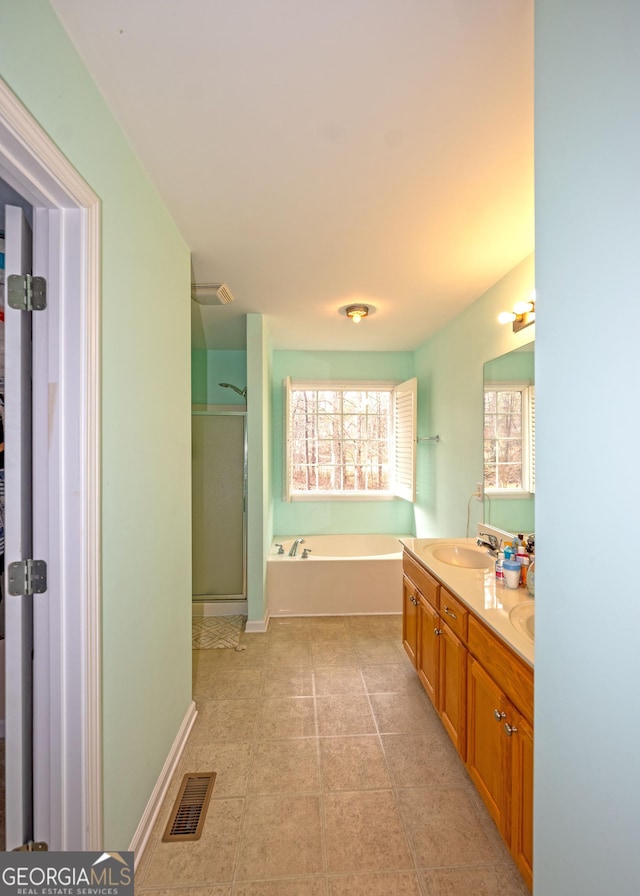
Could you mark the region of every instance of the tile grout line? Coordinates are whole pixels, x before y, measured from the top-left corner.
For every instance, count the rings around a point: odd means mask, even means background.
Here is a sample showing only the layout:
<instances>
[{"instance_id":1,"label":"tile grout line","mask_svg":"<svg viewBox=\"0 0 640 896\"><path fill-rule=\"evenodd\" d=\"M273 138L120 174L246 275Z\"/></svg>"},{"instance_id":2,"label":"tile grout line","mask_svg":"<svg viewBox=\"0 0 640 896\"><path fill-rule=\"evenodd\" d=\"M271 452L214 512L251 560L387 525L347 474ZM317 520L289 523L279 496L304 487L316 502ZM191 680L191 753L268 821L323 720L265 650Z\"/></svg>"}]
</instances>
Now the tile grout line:
<instances>
[{"instance_id":1,"label":"tile grout line","mask_svg":"<svg viewBox=\"0 0 640 896\"><path fill-rule=\"evenodd\" d=\"M316 753L318 764L319 802L319 811L321 850L322 863L324 871L323 876L325 888L325 893L329 894L329 879L328 848L326 818L326 812L324 794L324 781L322 767L322 760L320 746L320 739L317 712L317 700L316 673L312 657L311 682L313 698L314 716L314 720L316 735Z\"/></svg>"},{"instance_id":2,"label":"tile grout line","mask_svg":"<svg viewBox=\"0 0 640 896\"><path fill-rule=\"evenodd\" d=\"M257 704L256 712L252 721L249 762L247 766L243 797L238 797L242 805L242 814L233 864L233 874L230 882L216 881L215 885L220 888L229 887L235 895L242 885L250 884L277 885L278 880L291 881L287 888L295 886L295 879L306 879L324 882L324 893L328 896L332 879L346 878L352 875L365 877L369 875L382 879L384 874L411 874L417 885L417 891L423 896L427 896L425 889L429 884L422 882L421 875L427 871L454 868L470 868L469 864L464 862L455 865L418 867L416 857L417 842L414 848L400 808L400 794L414 789L410 782L403 787L399 785L406 779L408 783L411 777L403 773L396 784L396 778L391 774L390 757L395 754L387 754L386 743L390 743L385 739L385 735L405 735L409 738L413 732L400 730L383 731L375 711L373 697L379 694L384 695L398 694L409 697L404 679L400 675L395 688L388 690L380 690L384 685L384 680L389 680L389 676L384 674L385 667L402 665L399 657L396 662L371 662L372 655L378 659L387 655L384 650L376 651L371 647L366 647L360 652L356 648L357 639L355 633L347 628L347 637L339 643L352 650L355 656L358 679L349 675L342 682L337 676L335 686L339 693L320 694L318 690L318 676L321 670L329 670L334 667L333 663L322 663L328 657L321 651L317 651L318 656L314 658L313 644L327 640L328 630L324 630L318 639L314 641L312 628L302 634L299 640L309 645L310 666L280 666L277 660L270 666L267 660L268 653L266 649L260 665L248 667L259 672L259 687L254 696L239 696L217 698L227 701L231 700L239 704L247 700L256 700ZM249 791L252 773L256 770L258 761L257 746L260 741L271 742L295 740L308 740L313 738L315 742L313 754L309 752L309 760L314 754L317 765L319 808L320 812L319 823L321 866L322 870L317 874L302 873L252 880L238 880L239 861L247 837L249 814L247 804L250 797ZM373 737L382 753L382 758L389 784L369 789L362 785L354 789L356 793L387 792L391 789L394 804L413 867L386 872L382 869L374 871L360 870L331 873L329 866L329 853L327 833L327 806L325 801L334 791L325 791L325 785L329 783L323 769L321 740L328 742L332 739L368 738ZM268 698L265 693L271 669L291 670L290 676L282 675L283 695L290 697L307 697L304 691L308 688L311 692L313 712L313 734L305 734L294 737L261 737L258 722L261 708ZM318 714L320 697L329 697L328 708L330 714L332 698L354 696L353 688L357 679L365 687L362 696L366 696L366 702L374 724L374 732L364 734L355 730L353 734L343 734L339 732L328 734L321 734ZM520 879L516 869L509 864L509 857L496 851L493 840L489 837L491 847L496 856L494 862L479 862L478 865L499 865L505 867L509 878L515 888ZM487 836L489 835L478 801L471 799L473 814L482 826ZM176 884L162 884L162 889L176 889L195 890L201 888L201 884ZM295 789L290 790L277 779L278 789L271 795L276 796L303 793ZM391 632L383 636L379 636L380 644L388 646L395 643L395 637ZM372 686L367 683L364 670L365 666L370 667ZM334 690L330 675L325 681L325 689ZM361 639L372 641L366 632L359 631ZM226 673L233 671L233 663L228 668L216 670ZM293 693L294 688L303 686L303 694ZM215 748L216 738L207 741L207 745ZM338 783L344 782L345 788L349 779L345 778L341 777ZM149 891L160 887L149 888L143 885L139 888ZM306 674L311 675L308 685L304 680ZM451 785L440 789L461 789ZM423 700L428 701L427 694L421 693ZM294 680L296 673L300 675L298 683ZM436 755L435 744L429 748ZM153 853L155 853L157 843L153 844ZM337 663L334 668L342 668L341 664ZM277 652L286 655L286 649ZM468 795L468 788L462 788ZM366 785L366 775L362 783ZM352 754L357 758L358 751ZM282 699L276 695L273 699ZM283 714L283 720L289 716ZM432 789L429 783L426 789ZM352 668L350 663L345 668ZM325 769L329 772L331 765ZM349 793L348 788L342 792ZM299 731L299 726L293 726ZM240 766L239 774L243 771ZM406 754L411 757L411 752Z\"/></svg>"},{"instance_id":3,"label":"tile grout line","mask_svg":"<svg viewBox=\"0 0 640 896\"><path fill-rule=\"evenodd\" d=\"M246 832L246 821L248 812L249 790L252 772L256 756L256 752L255 747L257 739L258 718L259 708L253 721L253 729L250 741L250 756L247 771L244 795L242 798L242 815L233 865L233 870L231 882L231 892L233 893L236 888L239 861ZM261 690L261 694L258 698L262 704L262 693L264 689L264 674L262 675L263 681Z\"/></svg>"},{"instance_id":4,"label":"tile grout line","mask_svg":"<svg viewBox=\"0 0 640 896\"><path fill-rule=\"evenodd\" d=\"M367 695L376 728L377 736L384 760L397 813L413 865L412 871L413 871L420 893L424 896L424 892L420 881L420 877L416 860L415 852L405 821L400 805L393 775L391 773L378 721L371 698L371 694L365 680L365 686L367 689ZM395 732L386 732L392 734Z\"/></svg>"}]
</instances>

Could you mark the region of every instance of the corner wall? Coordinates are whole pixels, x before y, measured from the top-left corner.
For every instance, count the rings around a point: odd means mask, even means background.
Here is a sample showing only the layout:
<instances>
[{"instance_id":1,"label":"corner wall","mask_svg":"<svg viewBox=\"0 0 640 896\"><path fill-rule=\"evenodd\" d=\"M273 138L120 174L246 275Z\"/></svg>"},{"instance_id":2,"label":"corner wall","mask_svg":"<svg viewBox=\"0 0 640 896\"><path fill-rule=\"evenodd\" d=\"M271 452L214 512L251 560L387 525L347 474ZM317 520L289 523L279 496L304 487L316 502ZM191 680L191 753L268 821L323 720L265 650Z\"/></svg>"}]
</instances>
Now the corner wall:
<instances>
[{"instance_id":1,"label":"corner wall","mask_svg":"<svg viewBox=\"0 0 640 896\"><path fill-rule=\"evenodd\" d=\"M548 896L616 894L630 896L640 893L640 865L638 861L640 701L640 604L634 566L640 501L640 417L638 410L640 307L638 281L638 248L640 244L640 102L639 5L636 0L591 0L587 3L536 0L535 67L536 148L536 274L538 297L536 354L537 438L536 689L534 858L536 895ZM572 540L581 546L576 558L567 545Z\"/></svg>"},{"instance_id":2,"label":"corner wall","mask_svg":"<svg viewBox=\"0 0 640 896\"><path fill-rule=\"evenodd\" d=\"M272 432L271 377L272 353L266 320L261 314L251 313L247 315L247 375L248 479L247 586L248 617L247 630L260 631L267 618L266 559L272 539L273 527L272 486L270 477Z\"/></svg>"},{"instance_id":3,"label":"corner wall","mask_svg":"<svg viewBox=\"0 0 640 896\"><path fill-rule=\"evenodd\" d=\"M193 349L191 353L192 403L204 405L240 405L244 403L241 397L231 389L220 387L219 382L228 382L243 388L247 383L247 352L242 350L235 351L227 350L208 350Z\"/></svg>"},{"instance_id":4,"label":"corner wall","mask_svg":"<svg viewBox=\"0 0 640 896\"><path fill-rule=\"evenodd\" d=\"M102 492L102 570L104 850L127 850L191 700L190 627L191 544L190 481L190 259L187 247L46 0L23 0L3 4L0 34L0 57L6 82L102 200L102 395L101 418Z\"/></svg>"},{"instance_id":5,"label":"corner wall","mask_svg":"<svg viewBox=\"0 0 640 896\"><path fill-rule=\"evenodd\" d=\"M414 353L415 374L418 378L418 436L440 435L440 442L419 442L417 460L417 499L415 507L415 524L417 537L465 537L469 499L483 475L483 366L485 362L533 340L535 336L535 324L514 335L511 326L497 323L499 311L510 310L515 302L526 299L534 287L534 259L529 256ZM482 504L473 498L470 507L470 535L482 517Z\"/></svg>"}]
</instances>

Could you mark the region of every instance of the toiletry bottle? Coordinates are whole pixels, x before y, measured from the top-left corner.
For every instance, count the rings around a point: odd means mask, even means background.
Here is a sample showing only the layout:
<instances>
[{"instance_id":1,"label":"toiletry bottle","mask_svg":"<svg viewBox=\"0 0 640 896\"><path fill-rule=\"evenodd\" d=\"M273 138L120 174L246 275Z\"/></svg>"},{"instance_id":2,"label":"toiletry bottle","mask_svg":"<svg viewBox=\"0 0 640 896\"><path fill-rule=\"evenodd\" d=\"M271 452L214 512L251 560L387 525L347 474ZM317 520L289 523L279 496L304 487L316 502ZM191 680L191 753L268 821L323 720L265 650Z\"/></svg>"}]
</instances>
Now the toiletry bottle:
<instances>
[{"instance_id":1,"label":"toiletry bottle","mask_svg":"<svg viewBox=\"0 0 640 896\"><path fill-rule=\"evenodd\" d=\"M495 566L495 573L497 582L504 583L504 571L503 567L504 557L504 553L501 551L499 551Z\"/></svg>"},{"instance_id":2,"label":"toiletry bottle","mask_svg":"<svg viewBox=\"0 0 640 896\"><path fill-rule=\"evenodd\" d=\"M526 587L527 583L527 579L530 566L530 561L529 556L525 553L522 557L518 556L521 567L521 577L520 582L521 586Z\"/></svg>"}]
</instances>

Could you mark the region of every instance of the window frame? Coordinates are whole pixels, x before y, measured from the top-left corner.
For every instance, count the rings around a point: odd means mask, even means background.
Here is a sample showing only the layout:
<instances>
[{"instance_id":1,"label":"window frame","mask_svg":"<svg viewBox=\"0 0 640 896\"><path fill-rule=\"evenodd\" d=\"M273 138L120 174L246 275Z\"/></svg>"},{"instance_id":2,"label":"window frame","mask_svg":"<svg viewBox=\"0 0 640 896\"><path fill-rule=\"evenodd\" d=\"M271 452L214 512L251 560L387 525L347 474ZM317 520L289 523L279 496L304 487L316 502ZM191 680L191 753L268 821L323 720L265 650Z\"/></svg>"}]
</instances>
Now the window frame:
<instances>
[{"instance_id":1,"label":"window frame","mask_svg":"<svg viewBox=\"0 0 640 896\"><path fill-rule=\"evenodd\" d=\"M325 501L390 501L399 497L415 502L415 462L417 387L417 380L413 378L402 383L388 380L309 380L286 377L283 382L284 394L284 445L283 498L284 502ZM292 488L292 454L293 438L291 432L291 396L293 391L372 391L389 392L393 398L389 418L389 468L392 481L389 489L365 491L331 491L327 490L297 491Z\"/></svg>"},{"instance_id":2,"label":"window frame","mask_svg":"<svg viewBox=\"0 0 640 896\"><path fill-rule=\"evenodd\" d=\"M485 382L483 388L483 493L490 498L511 499L529 498L535 496L535 385L529 380L495 380ZM485 416L484 399L486 392L518 391L522 394L521 409L521 426L522 478L523 486L519 488L503 488L486 485L484 470L484 446L486 440L484 434L484 420Z\"/></svg>"}]
</instances>

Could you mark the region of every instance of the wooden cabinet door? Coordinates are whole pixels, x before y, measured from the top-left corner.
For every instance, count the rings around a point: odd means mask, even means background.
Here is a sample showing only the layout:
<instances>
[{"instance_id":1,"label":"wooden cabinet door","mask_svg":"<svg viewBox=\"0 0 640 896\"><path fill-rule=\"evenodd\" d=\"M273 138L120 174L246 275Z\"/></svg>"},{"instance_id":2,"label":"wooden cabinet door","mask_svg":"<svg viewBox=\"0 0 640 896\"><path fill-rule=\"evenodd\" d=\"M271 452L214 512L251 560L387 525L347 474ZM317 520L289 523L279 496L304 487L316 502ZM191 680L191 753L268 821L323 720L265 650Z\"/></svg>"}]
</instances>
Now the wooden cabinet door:
<instances>
[{"instance_id":1,"label":"wooden cabinet door","mask_svg":"<svg viewBox=\"0 0 640 896\"><path fill-rule=\"evenodd\" d=\"M466 760L467 678L467 651L465 645L441 619L439 642L439 678L438 707L443 724L462 759Z\"/></svg>"},{"instance_id":2,"label":"wooden cabinet door","mask_svg":"<svg viewBox=\"0 0 640 896\"><path fill-rule=\"evenodd\" d=\"M411 581L405 576L403 576L403 644L406 651L414 666L417 666L418 613L419 597L419 593Z\"/></svg>"},{"instance_id":3,"label":"wooden cabinet door","mask_svg":"<svg viewBox=\"0 0 640 896\"><path fill-rule=\"evenodd\" d=\"M508 706L503 693L475 660L469 656L467 685L468 691L467 766L470 776L501 833L507 838L510 825L507 801L508 797L507 784L510 771L509 756L510 738L505 735L504 724Z\"/></svg>"},{"instance_id":4,"label":"wooden cabinet door","mask_svg":"<svg viewBox=\"0 0 640 896\"><path fill-rule=\"evenodd\" d=\"M530 889L532 889L533 867L533 728L521 714L516 715L514 710L515 719L512 723L516 729L511 736L512 766L511 783L512 791L511 850L517 865Z\"/></svg>"},{"instance_id":5,"label":"wooden cabinet door","mask_svg":"<svg viewBox=\"0 0 640 896\"><path fill-rule=\"evenodd\" d=\"M421 595L419 611L419 644L417 668L418 675L429 697L437 709L438 707L438 686L440 638L438 632L439 618L436 610Z\"/></svg>"}]
</instances>

